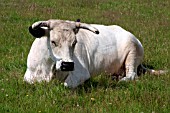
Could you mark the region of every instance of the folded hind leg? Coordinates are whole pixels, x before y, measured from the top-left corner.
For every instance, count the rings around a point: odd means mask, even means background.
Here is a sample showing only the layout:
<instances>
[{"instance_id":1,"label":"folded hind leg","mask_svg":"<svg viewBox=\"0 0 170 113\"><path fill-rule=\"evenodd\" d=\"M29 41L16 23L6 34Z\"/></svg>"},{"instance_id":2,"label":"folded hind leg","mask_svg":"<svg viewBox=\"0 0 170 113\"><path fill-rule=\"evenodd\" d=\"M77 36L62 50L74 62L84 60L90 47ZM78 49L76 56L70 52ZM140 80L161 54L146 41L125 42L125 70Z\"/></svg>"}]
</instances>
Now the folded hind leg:
<instances>
[{"instance_id":1,"label":"folded hind leg","mask_svg":"<svg viewBox=\"0 0 170 113\"><path fill-rule=\"evenodd\" d=\"M133 79L137 78L137 68L140 63L141 60L140 57L136 57L135 53L133 51L131 54L130 52L126 59L125 64L126 76L121 79L120 81L124 81L135 80Z\"/></svg>"},{"instance_id":2,"label":"folded hind leg","mask_svg":"<svg viewBox=\"0 0 170 113\"><path fill-rule=\"evenodd\" d=\"M126 76L121 79L120 81L124 81L135 80L133 79L137 78L137 68L132 65L127 65L126 68Z\"/></svg>"}]
</instances>

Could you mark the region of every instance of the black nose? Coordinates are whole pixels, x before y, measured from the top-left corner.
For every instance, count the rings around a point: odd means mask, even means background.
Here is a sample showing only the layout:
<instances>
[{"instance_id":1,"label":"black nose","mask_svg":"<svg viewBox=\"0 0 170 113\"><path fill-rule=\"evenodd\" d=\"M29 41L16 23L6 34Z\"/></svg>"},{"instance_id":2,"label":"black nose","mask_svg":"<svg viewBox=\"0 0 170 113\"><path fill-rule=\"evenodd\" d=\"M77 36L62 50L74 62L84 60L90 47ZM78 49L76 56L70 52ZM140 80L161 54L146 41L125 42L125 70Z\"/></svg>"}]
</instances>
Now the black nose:
<instances>
[{"instance_id":1,"label":"black nose","mask_svg":"<svg viewBox=\"0 0 170 113\"><path fill-rule=\"evenodd\" d=\"M74 69L74 62L62 62L61 64L61 68L60 66L61 71L73 71Z\"/></svg>"}]
</instances>

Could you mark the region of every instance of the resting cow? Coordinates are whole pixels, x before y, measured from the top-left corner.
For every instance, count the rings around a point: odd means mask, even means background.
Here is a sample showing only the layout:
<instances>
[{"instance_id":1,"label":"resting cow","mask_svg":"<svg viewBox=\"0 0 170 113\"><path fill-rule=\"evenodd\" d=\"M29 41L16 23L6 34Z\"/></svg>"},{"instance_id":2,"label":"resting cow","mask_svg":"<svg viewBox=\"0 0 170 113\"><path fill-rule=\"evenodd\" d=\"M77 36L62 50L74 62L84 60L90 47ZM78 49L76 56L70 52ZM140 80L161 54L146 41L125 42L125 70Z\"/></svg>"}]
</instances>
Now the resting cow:
<instances>
[{"instance_id":1,"label":"resting cow","mask_svg":"<svg viewBox=\"0 0 170 113\"><path fill-rule=\"evenodd\" d=\"M107 26L103 25L91 24L87 24L78 22L59 20L49 20L47 21L39 21L30 26L29 30L32 35L37 38L34 42L29 53L27 61L27 69L24 78L24 80L30 83L45 81L49 82L52 78L56 78L62 81L64 81L64 85L69 87L74 88L83 83L92 76L104 73L109 74L107 75L117 74L122 67L124 67L125 75L120 81L125 81L134 80L137 76L137 68L140 64L145 70L146 68L141 64L144 54L144 50L141 43L134 35L120 27L121 26L113 25ZM164 71L158 71L146 69L152 73L164 73Z\"/></svg>"}]
</instances>

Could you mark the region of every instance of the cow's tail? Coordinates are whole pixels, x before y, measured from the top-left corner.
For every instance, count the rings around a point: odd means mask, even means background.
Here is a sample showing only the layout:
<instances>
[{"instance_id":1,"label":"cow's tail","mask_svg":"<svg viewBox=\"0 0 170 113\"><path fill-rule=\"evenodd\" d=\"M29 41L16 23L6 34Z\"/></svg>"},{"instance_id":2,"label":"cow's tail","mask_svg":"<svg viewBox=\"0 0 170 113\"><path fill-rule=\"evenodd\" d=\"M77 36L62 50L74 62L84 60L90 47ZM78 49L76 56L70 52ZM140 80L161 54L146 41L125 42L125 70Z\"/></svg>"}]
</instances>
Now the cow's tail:
<instances>
[{"instance_id":1,"label":"cow's tail","mask_svg":"<svg viewBox=\"0 0 170 113\"><path fill-rule=\"evenodd\" d=\"M169 72L167 71L169 70L157 70L151 69L144 67L142 64L140 65L143 70L147 73L153 75L163 75Z\"/></svg>"}]
</instances>

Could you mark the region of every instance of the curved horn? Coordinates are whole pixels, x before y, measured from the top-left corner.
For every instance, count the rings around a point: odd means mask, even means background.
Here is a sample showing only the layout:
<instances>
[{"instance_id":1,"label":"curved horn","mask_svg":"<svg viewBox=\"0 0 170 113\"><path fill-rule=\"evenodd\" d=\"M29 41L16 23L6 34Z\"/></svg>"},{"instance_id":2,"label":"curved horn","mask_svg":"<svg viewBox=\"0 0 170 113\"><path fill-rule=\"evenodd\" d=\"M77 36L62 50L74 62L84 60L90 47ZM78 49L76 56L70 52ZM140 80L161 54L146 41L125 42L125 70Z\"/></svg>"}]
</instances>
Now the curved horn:
<instances>
[{"instance_id":1,"label":"curved horn","mask_svg":"<svg viewBox=\"0 0 170 113\"><path fill-rule=\"evenodd\" d=\"M100 34L99 33L98 29L97 29L94 27L90 25L84 23L76 22L76 26L77 28L81 28L89 30L96 34Z\"/></svg>"},{"instance_id":2,"label":"curved horn","mask_svg":"<svg viewBox=\"0 0 170 113\"><path fill-rule=\"evenodd\" d=\"M32 26L29 27L29 31L34 37L39 38L46 35L46 29L42 28L43 27L49 27L49 22L47 21L37 21L39 22L35 22Z\"/></svg>"},{"instance_id":3,"label":"curved horn","mask_svg":"<svg viewBox=\"0 0 170 113\"><path fill-rule=\"evenodd\" d=\"M34 22L36 23L32 24L32 28L35 29L39 28L40 27L49 27L49 21L37 21L39 22Z\"/></svg>"}]
</instances>

